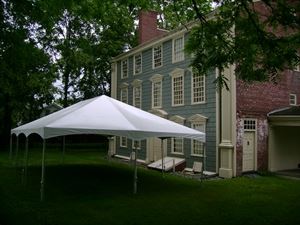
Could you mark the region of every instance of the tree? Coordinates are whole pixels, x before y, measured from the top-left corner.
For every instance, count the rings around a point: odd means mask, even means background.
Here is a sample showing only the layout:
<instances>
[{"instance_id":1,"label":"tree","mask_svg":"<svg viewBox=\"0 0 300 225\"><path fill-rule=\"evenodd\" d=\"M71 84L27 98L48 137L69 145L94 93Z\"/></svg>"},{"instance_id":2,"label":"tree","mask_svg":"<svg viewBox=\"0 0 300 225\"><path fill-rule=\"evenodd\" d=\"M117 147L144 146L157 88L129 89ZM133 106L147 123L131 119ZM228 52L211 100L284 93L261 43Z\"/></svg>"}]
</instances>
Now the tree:
<instances>
[{"instance_id":1,"label":"tree","mask_svg":"<svg viewBox=\"0 0 300 225\"><path fill-rule=\"evenodd\" d=\"M66 106L72 102L102 94L109 94L110 80L110 61L112 57L117 55L124 51L124 46L134 46L136 42L134 21L139 8L148 6L148 1L129 0L125 1L107 1L63 0L59 1L53 0L29 0L25 1L11 0L1 0L1 17L0 26L1 30L0 45L0 89L0 120L4 122L0 125L2 140L8 140L10 129L20 122L23 123L37 118L44 105L52 102L54 94L62 97L61 102ZM60 95L55 94L56 88L52 86L55 79L59 79L62 85L60 89Z\"/></svg>"},{"instance_id":2,"label":"tree","mask_svg":"<svg viewBox=\"0 0 300 225\"><path fill-rule=\"evenodd\" d=\"M225 83L221 72L230 64L236 63L237 67L236 72L237 76L242 79L248 81L268 81L277 82L280 77L280 72L286 69L292 68L299 63L300 35L299 31L300 21L299 15L300 1L277 0L279 1L264 0L255 3L251 0L231 1L232 0L214 1L208 1L219 5L210 15L208 19L201 10L202 1L193 0L191 7L193 7L199 21L198 25L192 29L191 35L187 47L189 51L194 53L195 57L192 65L197 68L200 72L204 74L211 68L219 68L220 73L219 82L221 85Z\"/></svg>"},{"instance_id":3,"label":"tree","mask_svg":"<svg viewBox=\"0 0 300 225\"><path fill-rule=\"evenodd\" d=\"M24 16L30 8L25 3L23 7L12 1L1 1L1 17L0 26L1 30L0 43L1 43L0 50L0 117L1 120L0 127L1 144L8 143L11 127L16 125L16 123L29 121L36 118L39 114L44 104L50 102L52 98L52 83L55 77L51 75L51 69L48 56L39 48L35 44L28 32L28 28L30 24L30 17Z\"/></svg>"},{"instance_id":4,"label":"tree","mask_svg":"<svg viewBox=\"0 0 300 225\"><path fill-rule=\"evenodd\" d=\"M47 18L41 20L41 26L45 33L44 37L40 38L40 42L52 58L52 62L56 69L57 76L61 83L61 90L62 102L65 108L72 102L102 94L109 94L110 80L110 60L115 56L123 52L125 45L132 46L136 42L134 20L136 13L137 5L145 3L137 1L140 4L135 5L135 1L83 1L62 0L57 6L57 1L45 1L41 0L37 2L41 11L46 12Z\"/></svg>"}]
</instances>

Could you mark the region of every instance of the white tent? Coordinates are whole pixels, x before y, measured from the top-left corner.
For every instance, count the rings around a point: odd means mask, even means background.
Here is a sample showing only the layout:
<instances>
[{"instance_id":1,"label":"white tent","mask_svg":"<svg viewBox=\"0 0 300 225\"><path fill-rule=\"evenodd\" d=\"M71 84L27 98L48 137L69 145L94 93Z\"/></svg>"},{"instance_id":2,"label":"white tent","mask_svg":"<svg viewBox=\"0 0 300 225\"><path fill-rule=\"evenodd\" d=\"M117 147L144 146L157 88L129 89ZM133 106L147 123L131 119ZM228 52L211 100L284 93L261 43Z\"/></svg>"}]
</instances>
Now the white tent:
<instances>
[{"instance_id":1,"label":"white tent","mask_svg":"<svg viewBox=\"0 0 300 225\"><path fill-rule=\"evenodd\" d=\"M180 137L194 139L204 142L205 138L205 134L196 130L189 128L165 119L157 116L104 95L83 101L54 113L13 129L10 133L18 135L23 133L27 136L33 133L40 135L44 140L52 137L76 134L98 134L118 136L124 136L131 139L140 140L150 137Z\"/></svg>"},{"instance_id":2,"label":"white tent","mask_svg":"<svg viewBox=\"0 0 300 225\"><path fill-rule=\"evenodd\" d=\"M198 140L204 142L205 140L205 134L201 132L176 123L144 111L109 97L102 95L102 96L83 101L61 110L11 130L11 134L18 135L22 133L27 137L33 133L40 135L44 141L43 149L41 189L43 192L44 174L44 165L45 139L61 136L76 134L98 134L114 136L123 136L135 140L140 140L152 137L166 138L169 137L180 137ZM136 190L136 178L135 180L135 192ZM41 193L41 200L43 197L43 193ZM26 147L28 140L26 137Z\"/></svg>"}]
</instances>

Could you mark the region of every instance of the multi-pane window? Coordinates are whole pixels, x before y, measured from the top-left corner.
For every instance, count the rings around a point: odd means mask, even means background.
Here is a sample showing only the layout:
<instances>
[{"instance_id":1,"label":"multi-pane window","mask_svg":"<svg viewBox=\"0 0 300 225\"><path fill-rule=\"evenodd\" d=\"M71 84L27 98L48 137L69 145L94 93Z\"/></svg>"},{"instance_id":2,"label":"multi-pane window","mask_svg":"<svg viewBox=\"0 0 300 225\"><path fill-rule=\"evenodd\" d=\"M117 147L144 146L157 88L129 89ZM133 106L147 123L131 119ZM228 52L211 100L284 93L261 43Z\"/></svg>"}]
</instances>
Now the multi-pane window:
<instances>
[{"instance_id":1,"label":"multi-pane window","mask_svg":"<svg viewBox=\"0 0 300 225\"><path fill-rule=\"evenodd\" d=\"M201 103L205 102L205 76L198 73L192 73L192 104Z\"/></svg>"},{"instance_id":2,"label":"multi-pane window","mask_svg":"<svg viewBox=\"0 0 300 225\"><path fill-rule=\"evenodd\" d=\"M196 140L192 140L192 155L202 156L204 151L204 143ZM192 123L192 128L199 131L204 132L205 132L205 123L204 123L194 122L196 123Z\"/></svg>"},{"instance_id":3,"label":"multi-pane window","mask_svg":"<svg viewBox=\"0 0 300 225\"><path fill-rule=\"evenodd\" d=\"M173 62L178 62L184 60L184 40L183 36L173 40Z\"/></svg>"},{"instance_id":4,"label":"multi-pane window","mask_svg":"<svg viewBox=\"0 0 300 225\"><path fill-rule=\"evenodd\" d=\"M136 148L137 149L141 149L141 141L134 141L133 139L132 144L132 148L135 149Z\"/></svg>"},{"instance_id":5,"label":"multi-pane window","mask_svg":"<svg viewBox=\"0 0 300 225\"><path fill-rule=\"evenodd\" d=\"M127 60L123 60L121 63L121 78L127 78L128 76L128 60L126 59Z\"/></svg>"},{"instance_id":6,"label":"multi-pane window","mask_svg":"<svg viewBox=\"0 0 300 225\"><path fill-rule=\"evenodd\" d=\"M153 47L153 68L156 68L162 66L162 45L158 45L158 46Z\"/></svg>"},{"instance_id":7,"label":"multi-pane window","mask_svg":"<svg viewBox=\"0 0 300 225\"><path fill-rule=\"evenodd\" d=\"M184 154L183 153L183 138L172 138L172 153Z\"/></svg>"},{"instance_id":8,"label":"multi-pane window","mask_svg":"<svg viewBox=\"0 0 300 225\"><path fill-rule=\"evenodd\" d=\"M133 105L138 108L141 108L141 85L137 85L139 86L134 86L133 89Z\"/></svg>"},{"instance_id":9,"label":"multi-pane window","mask_svg":"<svg viewBox=\"0 0 300 225\"><path fill-rule=\"evenodd\" d=\"M290 94L289 99L290 106L291 105L297 105L297 98L296 94Z\"/></svg>"},{"instance_id":10,"label":"multi-pane window","mask_svg":"<svg viewBox=\"0 0 300 225\"><path fill-rule=\"evenodd\" d=\"M120 146L123 147L127 147L127 138L123 136L121 137L120 138Z\"/></svg>"},{"instance_id":11,"label":"multi-pane window","mask_svg":"<svg viewBox=\"0 0 300 225\"><path fill-rule=\"evenodd\" d=\"M184 86L183 75L179 76L174 76L172 79L172 89L173 99L172 97L173 102L173 106L182 105L184 104L184 95L183 90L184 92Z\"/></svg>"},{"instance_id":12,"label":"multi-pane window","mask_svg":"<svg viewBox=\"0 0 300 225\"><path fill-rule=\"evenodd\" d=\"M177 154L183 154L183 149L184 139L182 138L172 138L171 141L171 152ZM186 119L182 117L177 115L173 115L175 116L170 117L170 120L176 123L183 125L185 120Z\"/></svg>"},{"instance_id":13,"label":"multi-pane window","mask_svg":"<svg viewBox=\"0 0 300 225\"><path fill-rule=\"evenodd\" d=\"M128 88L122 88L121 91L121 96L120 100L125 103L128 103Z\"/></svg>"},{"instance_id":14,"label":"multi-pane window","mask_svg":"<svg viewBox=\"0 0 300 225\"><path fill-rule=\"evenodd\" d=\"M154 81L152 84L152 94L153 92L152 100L153 98L152 103L152 107L155 108L160 108L162 105L162 81Z\"/></svg>"},{"instance_id":15,"label":"multi-pane window","mask_svg":"<svg viewBox=\"0 0 300 225\"><path fill-rule=\"evenodd\" d=\"M138 74L142 72L142 55L140 54L136 55L134 57L134 74Z\"/></svg>"},{"instance_id":16,"label":"multi-pane window","mask_svg":"<svg viewBox=\"0 0 300 225\"><path fill-rule=\"evenodd\" d=\"M256 130L256 120L254 119L244 119L244 130Z\"/></svg>"}]
</instances>

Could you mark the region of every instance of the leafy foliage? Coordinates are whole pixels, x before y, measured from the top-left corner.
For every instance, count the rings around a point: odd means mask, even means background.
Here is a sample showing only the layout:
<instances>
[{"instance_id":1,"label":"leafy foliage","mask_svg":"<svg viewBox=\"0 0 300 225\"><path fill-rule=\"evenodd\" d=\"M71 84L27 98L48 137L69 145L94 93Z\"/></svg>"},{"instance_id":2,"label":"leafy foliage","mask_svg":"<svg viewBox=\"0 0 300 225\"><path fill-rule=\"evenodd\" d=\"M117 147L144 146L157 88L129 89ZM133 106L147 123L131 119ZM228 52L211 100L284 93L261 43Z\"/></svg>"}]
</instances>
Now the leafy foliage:
<instances>
[{"instance_id":1,"label":"leafy foliage","mask_svg":"<svg viewBox=\"0 0 300 225\"><path fill-rule=\"evenodd\" d=\"M249 81L268 81L277 82L280 78L280 74L283 70L292 68L299 63L299 56L297 52L300 48L300 35L299 30L300 26L299 9L300 5L299 1L275 1L265 0L254 3L250 0L233 1L227 0L221 1L208 1L218 3L218 8L210 14L210 18L204 17L205 13L201 11L201 2L194 6L194 10L199 12L197 15L199 21L198 26L194 27L191 33L191 37L187 46L189 52L194 53L195 57L193 64L200 72L204 74L211 68L218 68L222 72L229 64L236 63L236 73L239 78Z\"/></svg>"},{"instance_id":2,"label":"leafy foliage","mask_svg":"<svg viewBox=\"0 0 300 225\"><path fill-rule=\"evenodd\" d=\"M49 63L49 57L41 49L36 47L35 43L29 38L28 29L30 26L30 16L23 16L26 11L28 12L32 9L25 3L23 8L14 2L1 1L1 31L0 41L1 45L0 52L0 117L2 122L0 124L0 137L9 135L11 126L21 121L24 122L34 119L39 115L44 103L50 103L52 96L52 83L54 78L51 74L51 66ZM1 142L6 140L1 138Z\"/></svg>"}]
</instances>

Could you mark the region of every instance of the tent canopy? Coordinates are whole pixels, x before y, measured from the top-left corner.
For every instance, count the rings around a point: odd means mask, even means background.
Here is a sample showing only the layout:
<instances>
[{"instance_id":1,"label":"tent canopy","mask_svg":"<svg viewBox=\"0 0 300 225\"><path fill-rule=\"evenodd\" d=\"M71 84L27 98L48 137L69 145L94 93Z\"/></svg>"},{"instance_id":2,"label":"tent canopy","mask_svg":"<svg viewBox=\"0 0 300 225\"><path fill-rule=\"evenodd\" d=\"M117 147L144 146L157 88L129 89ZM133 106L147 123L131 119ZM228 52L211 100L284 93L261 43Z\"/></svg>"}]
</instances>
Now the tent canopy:
<instances>
[{"instance_id":1,"label":"tent canopy","mask_svg":"<svg viewBox=\"0 0 300 225\"><path fill-rule=\"evenodd\" d=\"M16 134L17 136L22 133L25 134L26 137L33 133L40 135L44 139L52 138L52 137L76 134L97 134L117 136L124 136L131 139L140 140L152 137L158 137L162 138L169 137L180 137L198 140L204 142L205 140L205 133L187 127L157 116L109 97L104 95L83 101L29 123L20 126L11 130L11 134Z\"/></svg>"}]
</instances>

